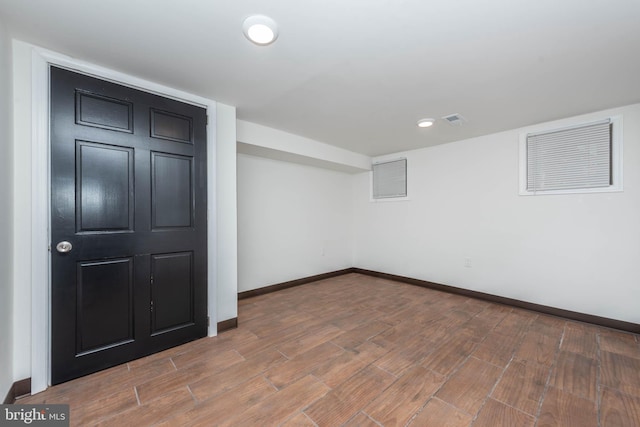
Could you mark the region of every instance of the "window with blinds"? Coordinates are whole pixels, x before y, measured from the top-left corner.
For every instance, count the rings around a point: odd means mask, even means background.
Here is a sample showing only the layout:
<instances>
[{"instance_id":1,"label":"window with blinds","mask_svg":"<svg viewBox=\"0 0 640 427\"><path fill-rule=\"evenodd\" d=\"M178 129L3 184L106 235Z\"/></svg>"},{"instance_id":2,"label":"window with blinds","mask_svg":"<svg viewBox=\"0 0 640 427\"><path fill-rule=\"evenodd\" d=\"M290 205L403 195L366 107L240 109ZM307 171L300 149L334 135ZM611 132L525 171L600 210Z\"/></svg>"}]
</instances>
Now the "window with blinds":
<instances>
[{"instance_id":1,"label":"window with blinds","mask_svg":"<svg viewBox=\"0 0 640 427\"><path fill-rule=\"evenodd\" d=\"M525 164L526 172L524 194L540 194L566 192L585 192L608 191L617 188L617 169L619 165L616 160L619 149L614 143L614 124L611 118L600 121L581 125L569 128L526 134L524 152L526 156Z\"/></svg>"},{"instance_id":2,"label":"window with blinds","mask_svg":"<svg viewBox=\"0 0 640 427\"><path fill-rule=\"evenodd\" d=\"M407 196L407 159L400 159L392 161L372 164L372 199L378 199L395 198Z\"/></svg>"}]
</instances>

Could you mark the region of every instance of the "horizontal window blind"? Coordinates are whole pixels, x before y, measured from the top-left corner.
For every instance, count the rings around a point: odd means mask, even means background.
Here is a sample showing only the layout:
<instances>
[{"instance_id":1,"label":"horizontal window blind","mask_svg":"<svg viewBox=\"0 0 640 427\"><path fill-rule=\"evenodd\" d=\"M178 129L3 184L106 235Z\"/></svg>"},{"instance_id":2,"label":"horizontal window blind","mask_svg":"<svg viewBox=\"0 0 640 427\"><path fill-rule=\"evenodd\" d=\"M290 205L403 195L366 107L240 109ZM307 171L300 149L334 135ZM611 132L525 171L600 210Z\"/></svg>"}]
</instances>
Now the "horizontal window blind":
<instances>
[{"instance_id":1,"label":"horizontal window blind","mask_svg":"<svg viewBox=\"0 0 640 427\"><path fill-rule=\"evenodd\" d=\"M612 184L611 163L611 122L607 120L574 128L527 135L527 191L534 191L596 188L607 187Z\"/></svg>"},{"instance_id":2,"label":"horizontal window blind","mask_svg":"<svg viewBox=\"0 0 640 427\"><path fill-rule=\"evenodd\" d=\"M407 163L406 158L388 162L373 164L372 168L373 172L373 199L400 197L405 197L407 194L407 190L406 167Z\"/></svg>"}]
</instances>

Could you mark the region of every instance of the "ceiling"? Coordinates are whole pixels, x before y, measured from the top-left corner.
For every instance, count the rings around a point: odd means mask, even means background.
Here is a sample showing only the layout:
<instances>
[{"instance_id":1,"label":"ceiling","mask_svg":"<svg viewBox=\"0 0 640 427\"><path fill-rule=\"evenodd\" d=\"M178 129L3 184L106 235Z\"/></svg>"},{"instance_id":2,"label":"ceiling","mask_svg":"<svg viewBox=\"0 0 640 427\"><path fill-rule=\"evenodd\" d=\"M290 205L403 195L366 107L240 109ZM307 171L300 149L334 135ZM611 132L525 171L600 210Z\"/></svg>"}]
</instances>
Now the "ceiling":
<instances>
[{"instance_id":1,"label":"ceiling","mask_svg":"<svg viewBox=\"0 0 640 427\"><path fill-rule=\"evenodd\" d=\"M303 136L371 156L425 147L617 106L640 103L640 0L273 0L0 0L0 19L15 38L106 67L236 106L238 118ZM251 14L266 14L278 22L280 35L276 42L263 48L252 44L242 34L242 21ZM457 128L439 119L432 128L420 129L414 124L422 117L440 118L453 113L462 114L468 121Z\"/></svg>"}]
</instances>

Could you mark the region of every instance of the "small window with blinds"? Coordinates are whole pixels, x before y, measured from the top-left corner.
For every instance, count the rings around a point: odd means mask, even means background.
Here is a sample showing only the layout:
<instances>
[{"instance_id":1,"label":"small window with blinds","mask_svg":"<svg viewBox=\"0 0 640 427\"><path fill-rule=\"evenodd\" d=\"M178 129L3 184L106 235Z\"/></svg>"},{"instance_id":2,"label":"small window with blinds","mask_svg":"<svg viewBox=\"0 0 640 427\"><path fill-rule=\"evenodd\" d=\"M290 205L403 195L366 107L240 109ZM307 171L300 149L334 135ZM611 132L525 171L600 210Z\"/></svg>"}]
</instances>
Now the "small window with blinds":
<instances>
[{"instance_id":1,"label":"small window with blinds","mask_svg":"<svg viewBox=\"0 0 640 427\"><path fill-rule=\"evenodd\" d=\"M521 152L526 158L520 161L526 172L521 174L521 194L530 195L586 192L621 191L620 156L621 147L617 137L620 132L617 128L617 122L613 118L572 127L526 134L521 142Z\"/></svg>"},{"instance_id":2,"label":"small window with blinds","mask_svg":"<svg viewBox=\"0 0 640 427\"><path fill-rule=\"evenodd\" d=\"M387 199L407 197L407 159L400 159L397 160L372 164L372 199Z\"/></svg>"}]
</instances>

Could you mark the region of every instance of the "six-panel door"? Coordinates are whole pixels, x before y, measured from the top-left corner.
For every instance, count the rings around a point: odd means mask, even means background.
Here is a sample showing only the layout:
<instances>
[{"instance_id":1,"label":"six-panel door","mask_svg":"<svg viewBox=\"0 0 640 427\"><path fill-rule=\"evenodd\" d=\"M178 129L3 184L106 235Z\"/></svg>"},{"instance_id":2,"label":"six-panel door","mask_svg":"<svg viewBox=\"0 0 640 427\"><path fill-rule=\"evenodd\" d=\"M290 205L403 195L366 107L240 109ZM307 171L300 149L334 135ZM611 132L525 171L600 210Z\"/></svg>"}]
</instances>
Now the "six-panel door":
<instances>
[{"instance_id":1,"label":"six-panel door","mask_svg":"<svg viewBox=\"0 0 640 427\"><path fill-rule=\"evenodd\" d=\"M202 108L66 70L51 67L51 258L52 384L58 383L207 335L206 297L207 258L206 142L206 111ZM59 252L55 245L65 242Z\"/></svg>"}]
</instances>

